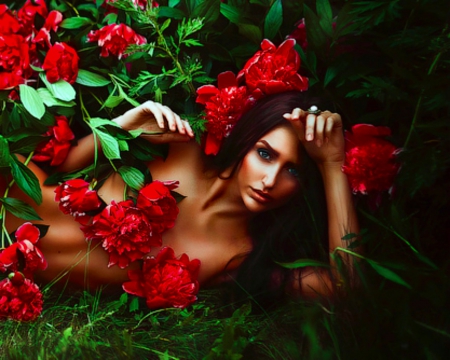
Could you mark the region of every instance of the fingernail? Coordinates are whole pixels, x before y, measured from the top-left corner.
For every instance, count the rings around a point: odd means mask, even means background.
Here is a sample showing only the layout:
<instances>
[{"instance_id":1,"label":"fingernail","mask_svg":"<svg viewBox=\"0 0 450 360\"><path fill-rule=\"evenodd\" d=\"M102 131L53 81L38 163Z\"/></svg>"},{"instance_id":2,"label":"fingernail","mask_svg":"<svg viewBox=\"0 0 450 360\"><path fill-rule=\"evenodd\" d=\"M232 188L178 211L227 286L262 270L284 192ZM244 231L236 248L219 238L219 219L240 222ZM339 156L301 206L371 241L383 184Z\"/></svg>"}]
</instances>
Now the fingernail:
<instances>
[{"instance_id":1,"label":"fingernail","mask_svg":"<svg viewBox=\"0 0 450 360\"><path fill-rule=\"evenodd\" d=\"M283 115L284 118L289 118L290 116L290 114L288 113L286 113L284 114Z\"/></svg>"},{"instance_id":2,"label":"fingernail","mask_svg":"<svg viewBox=\"0 0 450 360\"><path fill-rule=\"evenodd\" d=\"M319 147L323 146L322 145L322 141L319 139L316 140L316 145Z\"/></svg>"},{"instance_id":3,"label":"fingernail","mask_svg":"<svg viewBox=\"0 0 450 360\"><path fill-rule=\"evenodd\" d=\"M313 139L313 135L311 134L307 134L306 136L306 140L309 141L311 141Z\"/></svg>"}]
</instances>

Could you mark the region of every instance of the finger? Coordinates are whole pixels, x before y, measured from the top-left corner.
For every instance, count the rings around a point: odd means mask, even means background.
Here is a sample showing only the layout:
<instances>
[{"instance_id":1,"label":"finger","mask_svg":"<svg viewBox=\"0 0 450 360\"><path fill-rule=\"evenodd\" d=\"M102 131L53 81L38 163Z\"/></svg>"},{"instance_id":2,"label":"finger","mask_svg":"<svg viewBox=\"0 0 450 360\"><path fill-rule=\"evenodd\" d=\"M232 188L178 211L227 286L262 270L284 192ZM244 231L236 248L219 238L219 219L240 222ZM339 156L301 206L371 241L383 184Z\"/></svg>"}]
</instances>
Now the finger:
<instances>
[{"instance_id":1,"label":"finger","mask_svg":"<svg viewBox=\"0 0 450 360\"><path fill-rule=\"evenodd\" d=\"M164 117L165 122L167 122L168 127L170 131L176 131L177 129L177 118L176 120L177 115L168 107L161 104L157 104L160 109L160 110Z\"/></svg>"},{"instance_id":2,"label":"finger","mask_svg":"<svg viewBox=\"0 0 450 360\"><path fill-rule=\"evenodd\" d=\"M185 124L177 114L175 114L176 127L177 127L179 133L184 135L186 132Z\"/></svg>"},{"instance_id":3,"label":"finger","mask_svg":"<svg viewBox=\"0 0 450 360\"><path fill-rule=\"evenodd\" d=\"M185 127L187 132L190 137L194 137L194 131L193 131L189 122L185 120L183 120Z\"/></svg>"},{"instance_id":4,"label":"finger","mask_svg":"<svg viewBox=\"0 0 450 360\"><path fill-rule=\"evenodd\" d=\"M329 116L326 120L325 131L325 142L328 142L332 135L332 132L335 124L334 123L334 118L333 116Z\"/></svg>"},{"instance_id":5,"label":"finger","mask_svg":"<svg viewBox=\"0 0 450 360\"><path fill-rule=\"evenodd\" d=\"M308 114L306 117L306 122L305 137L306 141L310 141L314 140L314 133L315 129L316 115L312 114Z\"/></svg>"},{"instance_id":6,"label":"finger","mask_svg":"<svg viewBox=\"0 0 450 360\"><path fill-rule=\"evenodd\" d=\"M165 129L165 122L162 114L161 105L152 101L147 101L145 104L145 108L146 110L151 112L151 113L155 119L158 125L161 129Z\"/></svg>"},{"instance_id":7,"label":"finger","mask_svg":"<svg viewBox=\"0 0 450 360\"><path fill-rule=\"evenodd\" d=\"M315 126L315 141L317 146L320 147L322 146L324 139L324 129L326 121L326 114L322 113L316 117Z\"/></svg>"}]
</instances>

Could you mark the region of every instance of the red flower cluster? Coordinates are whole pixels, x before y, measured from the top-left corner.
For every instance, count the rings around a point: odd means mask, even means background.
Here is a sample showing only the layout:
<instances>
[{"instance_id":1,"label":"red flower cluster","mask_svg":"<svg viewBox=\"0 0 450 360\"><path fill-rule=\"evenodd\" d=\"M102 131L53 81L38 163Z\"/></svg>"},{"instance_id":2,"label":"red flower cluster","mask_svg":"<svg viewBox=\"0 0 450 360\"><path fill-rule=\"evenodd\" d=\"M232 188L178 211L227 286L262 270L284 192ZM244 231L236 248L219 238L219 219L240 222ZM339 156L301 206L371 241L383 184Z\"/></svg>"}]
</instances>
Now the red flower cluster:
<instances>
[{"instance_id":1,"label":"red flower cluster","mask_svg":"<svg viewBox=\"0 0 450 360\"><path fill-rule=\"evenodd\" d=\"M33 283L33 275L36 270L46 270L47 263L41 251L35 246L39 239L40 235L39 229L30 223L24 223L15 231L16 242L9 246L0 253L0 271L10 273L8 278L3 279L0 283L0 319L4 319L8 318L23 321L30 321L35 319L42 311L42 295L37 285Z\"/></svg>"},{"instance_id":2,"label":"red flower cluster","mask_svg":"<svg viewBox=\"0 0 450 360\"><path fill-rule=\"evenodd\" d=\"M101 202L96 191L91 189L89 183L81 179L72 179L58 186L55 190L56 195L54 200L59 202L59 209L65 214L70 214L75 217L78 222L85 225L92 217L88 214L99 209L101 205Z\"/></svg>"},{"instance_id":3,"label":"red flower cluster","mask_svg":"<svg viewBox=\"0 0 450 360\"><path fill-rule=\"evenodd\" d=\"M33 159L34 161L41 162L50 161L50 166L57 166L63 163L67 156L71 146L71 142L74 138L74 134L70 128L66 117L57 115L55 118L56 125L50 126L49 130L43 136L49 136L48 140L40 144L36 147Z\"/></svg>"},{"instance_id":4,"label":"red flower cluster","mask_svg":"<svg viewBox=\"0 0 450 360\"><path fill-rule=\"evenodd\" d=\"M35 73L29 64L39 67L41 63L38 50L48 51L43 62L43 68L46 72L47 79L52 83L62 79L71 83L75 82L78 74L78 64L79 58L75 50L65 43L51 44L50 31L56 31L62 20L62 14L57 11L48 12L45 2L41 0L27 0L17 13L13 13L6 5L0 3L0 90L11 89L16 86L27 82ZM37 29L35 23L36 16L44 18L45 22L41 28Z\"/></svg>"},{"instance_id":5,"label":"red flower cluster","mask_svg":"<svg viewBox=\"0 0 450 360\"><path fill-rule=\"evenodd\" d=\"M88 34L87 39L88 42L97 42L101 49L100 55L104 57L111 55L117 56L119 58L128 56L124 53L128 46L134 44L140 45L146 43L146 39L142 36L137 34L133 29L124 24L110 24L98 30L92 31Z\"/></svg>"},{"instance_id":6,"label":"red flower cluster","mask_svg":"<svg viewBox=\"0 0 450 360\"><path fill-rule=\"evenodd\" d=\"M391 135L390 128L381 126L377 127L367 124L359 124L352 127L352 132L346 132L346 158L343 166L343 170L347 175L353 192L365 194L372 193L379 193L388 190L392 188L395 177L398 172L400 165L396 160L396 155L400 150L394 145L383 138Z\"/></svg>"},{"instance_id":7,"label":"red flower cluster","mask_svg":"<svg viewBox=\"0 0 450 360\"><path fill-rule=\"evenodd\" d=\"M205 148L205 153L209 155L217 154L223 138L227 136L242 114L248 110L261 96L292 90L305 91L308 87L308 79L301 76L298 72L300 65L300 57L294 48L296 40L290 39L284 41L278 48L266 38L261 44L261 49L249 60L238 74L237 79L232 72L221 73L218 77L218 89L212 85L206 85L197 89L197 102L205 105L205 114L207 134Z\"/></svg>"},{"instance_id":8,"label":"red flower cluster","mask_svg":"<svg viewBox=\"0 0 450 360\"><path fill-rule=\"evenodd\" d=\"M19 321L33 321L41 314L43 305L43 297L37 285L30 280L23 277L21 273L16 272L11 274L11 278L6 278L0 281L0 319L11 319Z\"/></svg>"},{"instance_id":9,"label":"red flower cluster","mask_svg":"<svg viewBox=\"0 0 450 360\"><path fill-rule=\"evenodd\" d=\"M200 261L196 259L189 261L189 257L183 253L179 259L176 258L173 250L168 247L161 249L157 256L145 259L142 269L127 271L130 281L123 284L123 288L126 292L137 296L146 298L146 304L151 309L170 307L185 308L197 300L196 294L198 293L199 285L197 280L200 266Z\"/></svg>"},{"instance_id":10,"label":"red flower cluster","mask_svg":"<svg viewBox=\"0 0 450 360\"><path fill-rule=\"evenodd\" d=\"M108 266L118 265L121 269L127 267L129 263L143 258L143 256L149 253L153 247L158 247L162 245L162 232L174 226L175 220L178 214L178 209L175 200L169 191L177 186L177 182L162 183L158 181L154 181L139 191L136 206L133 200L128 200L117 203L113 202L92 218L90 223L83 217L82 229L87 240L101 242L102 246L110 255ZM83 203L79 200L80 195L87 193L87 188L80 183L80 188L71 188L69 183L68 188L64 184L56 189L56 199L60 201L60 206L66 211L73 214L75 211L80 214L90 210L90 206L97 205L93 195L90 201Z\"/></svg>"},{"instance_id":11,"label":"red flower cluster","mask_svg":"<svg viewBox=\"0 0 450 360\"><path fill-rule=\"evenodd\" d=\"M2 272L11 271L22 271L26 277L33 280L33 273L37 270L45 270L47 266L47 263L42 253L35 245L38 241L40 236L40 232L38 228L28 222L20 226L15 232L16 242L9 246L0 253L0 269ZM20 256L26 261L21 266L19 257Z\"/></svg>"}]
</instances>

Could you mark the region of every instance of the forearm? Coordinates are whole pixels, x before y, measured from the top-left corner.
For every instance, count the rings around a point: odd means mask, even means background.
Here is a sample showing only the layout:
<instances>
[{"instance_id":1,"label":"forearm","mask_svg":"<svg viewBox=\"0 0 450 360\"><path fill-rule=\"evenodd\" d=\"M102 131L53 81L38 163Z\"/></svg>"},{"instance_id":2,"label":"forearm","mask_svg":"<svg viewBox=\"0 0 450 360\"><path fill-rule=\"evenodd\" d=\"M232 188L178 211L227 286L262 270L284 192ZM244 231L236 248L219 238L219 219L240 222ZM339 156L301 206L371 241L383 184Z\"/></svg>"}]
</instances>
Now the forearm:
<instances>
[{"instance_id":1,"label":"forearm","mask_svg":"<svg viewBox=\"0 0 450 360\"><path fill-rule=\"evenodd\" d=\"M351 244L352 240L342 240L342 237L348 234L359 234L359 227L351 192L346 175L341 171L341 164L337 163L318 166L323 178L327 206L328 222L329 246L330 255L338 247L346 248ZM349 268L352 273L352 258L346 254L340 254L345 263ZM331 264L333 268L336 267L331 257Z\"/></svg>"},{"instance_id":2,"label":"forearm","mask_svg":"<svg viewBox=\"0 0 450 360\"><path fill-rule=\"evenodd\" d=\"M62 172L71 172L76 170L81 169L93 163L95 150L94 134L90 134L83 138L78 141L77 145L73 146L69 151L68 155L66 159L57 169L57 171ZM97 150L100 154L100 142L97 138Z\"/></svg>"}]
</instances>

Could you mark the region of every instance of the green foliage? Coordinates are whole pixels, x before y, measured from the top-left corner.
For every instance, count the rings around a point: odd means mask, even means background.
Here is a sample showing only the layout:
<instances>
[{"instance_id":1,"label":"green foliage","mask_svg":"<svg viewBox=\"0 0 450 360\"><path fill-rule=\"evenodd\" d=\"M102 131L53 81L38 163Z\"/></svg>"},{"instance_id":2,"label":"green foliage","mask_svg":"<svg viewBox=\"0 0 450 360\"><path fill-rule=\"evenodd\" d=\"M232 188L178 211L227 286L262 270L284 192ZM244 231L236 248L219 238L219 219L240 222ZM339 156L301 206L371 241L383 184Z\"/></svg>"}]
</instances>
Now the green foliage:
<instances>
[{"instance_id":1,"label":"green foliage","mask_svg":"<svg viewBox=\"0 0 450 360\"><path fill-rule=\"evenodd\" d=\"M42 201L38 181L29 168L13 154L20 154L28 160L56 115L65 113L81 134L91 129L102 144L106 159L98 157L95 165L71 174L52 174L47 183L117 171L131 189L139 189L149 176L141 163L161 154L161 149L152 147L136 133L126 134L109 121L137 104L149 99L164 103L189 120L199 140L205 127L195 100L195 88L215 81L217 74L226 70L237 71L258 48L265 36L277 44L293 31L298 20L305 17L308 46L305 50L296 45L302 61L301 72L310 78L309 95L321 99L320 107L341 113L346 130L358 122L389 126L392 131L391 141L402 149L398 156L401 167L392 192L383 194L375 201L364 196L355 196L362 230L357 240L365 249L353 266L360 282L355 289L346 281L339 285L342 290L333 300L310 301L296 300L258 316L238 304L236 313L202 300L190 309L150 312L134 298L108 299L87 293L70 300L47 293L43 317L33 324L2 322L1 355L6 358L93 358L109 356L115 358L196 359L205 358L246 359L376 359L407 358L438 359L447 356L447 343L450 336L448 216L450 209L450 88L448 84L450 61L450 34L447 0L309 1L251 0L161 0L159 8L138 9L128 0L118 0L111 5L120 11L101 18L101 1L70 2L51 0L48 7L64 12L59 41L70 39L80 54L80 71L74 85L61 80L51 85L39 67L36 82L19 86L20 100L11 100L8 91L0 91L0 170L36 203ZM130 25L147 39L147 44L128 48L129 57L121 60L99 57L98 47L85 41L88 32L116 22ZM31 206L9 196L7 191L0 195L2 221L10 213L25 220L38 219ZM282 266L293 268L325 265L315 260L300 259ZM344 276L349 270L342 267L341 256L358 256L353 248L333 254ZM343 241L353 240L352 234L343 237Z\"/></svg>"}]
</instances>

